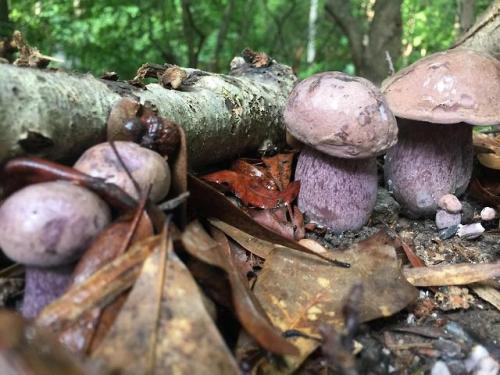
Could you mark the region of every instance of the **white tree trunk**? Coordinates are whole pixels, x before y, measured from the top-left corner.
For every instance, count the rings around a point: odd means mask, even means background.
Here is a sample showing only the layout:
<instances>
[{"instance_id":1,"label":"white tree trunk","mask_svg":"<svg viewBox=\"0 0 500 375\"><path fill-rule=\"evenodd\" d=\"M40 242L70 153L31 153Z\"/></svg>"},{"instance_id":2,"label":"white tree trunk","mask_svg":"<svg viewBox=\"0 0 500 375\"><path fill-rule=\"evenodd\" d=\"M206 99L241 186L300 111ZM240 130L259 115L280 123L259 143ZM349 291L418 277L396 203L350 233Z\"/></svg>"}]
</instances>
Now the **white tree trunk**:
<instances>
[{"instance_id":1,"label":"white tree trunk","mask_svg":"<svg viewBox=\"0 0 500 375\"><path fill-rule=\"evenodd\" d=\"M310 7L308 28L308 32L307 55L307 64L311 64L315 61L316 51L316 37L317 29L318 7L318 0L310 0Z\"/></svg>"}]
</instances>

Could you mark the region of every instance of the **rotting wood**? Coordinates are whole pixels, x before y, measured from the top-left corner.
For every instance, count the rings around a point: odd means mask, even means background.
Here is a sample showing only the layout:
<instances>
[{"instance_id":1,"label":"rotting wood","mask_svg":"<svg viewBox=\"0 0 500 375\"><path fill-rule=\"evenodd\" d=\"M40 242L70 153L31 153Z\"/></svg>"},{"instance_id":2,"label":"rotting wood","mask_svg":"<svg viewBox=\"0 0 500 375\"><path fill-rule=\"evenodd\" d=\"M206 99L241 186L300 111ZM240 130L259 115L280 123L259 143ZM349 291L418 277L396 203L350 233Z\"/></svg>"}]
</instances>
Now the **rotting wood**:
<instances>
[{"instance_id":1,"label":"rotting wood","mask_svg":"<svg viewBox=\"0 0 500 375\"><path fill-rule=\"evenodd\" d=\"M100 80L90 75L15 67L7 64L0 64L0 163L13 156L24 154L30 154L58 160L71 160L90 146L105 140L105 126L108 114L114 103L123 96L137 97L142 102L149 101L157 107L160 115L180 124L185 129L188 141L190 167L196 169L258 149L264 143L279 143L284 141L284 126L281 114L283 107L296 79L290 67L274 62L270 66L256 67L241 58L234 58L229 75L215 74L186 68L187 78L177 90L167 89L158 84L149 84L143 89L121 82Z\"/></svg>"}]
</instances>

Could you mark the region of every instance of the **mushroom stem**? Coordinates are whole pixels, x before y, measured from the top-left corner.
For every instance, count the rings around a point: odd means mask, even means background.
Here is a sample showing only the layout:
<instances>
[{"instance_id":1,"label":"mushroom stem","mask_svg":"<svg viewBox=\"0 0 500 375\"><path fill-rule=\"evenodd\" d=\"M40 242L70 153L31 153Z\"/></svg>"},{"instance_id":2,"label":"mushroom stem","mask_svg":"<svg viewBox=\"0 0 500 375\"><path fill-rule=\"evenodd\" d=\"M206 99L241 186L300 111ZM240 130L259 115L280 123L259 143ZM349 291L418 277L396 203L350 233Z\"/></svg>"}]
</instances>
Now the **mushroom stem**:
<instances>
[{"instance_id":1,"label":"mushroom stem","mask_svg":"<svg viewBox=\"0 0 500 375\"><path fill-rule=\"evenodd\" d=\"M24 297L21 310L24 317L30 319L36 317L44 307L63 294L71 282L74 265L64 265L60 266L47 268L30 266L26 266L25 277L25 284Z\"/></svg>"},{"instance_id":2,"label":"mushroom stem","mask_svg":"<svg viewBox=\"0 0 500 375\"><path fill-rule=\"evenodd\" d=\"M396 200L401 204L403 213L410 217L432 217L436 212L439 198L449 193L459 196L465 192L471 176L473 155L472 144L472 127L464 123L456 124L444 124L418 123L412 120L398 119L399 135L399 140L397 144L388 150L385 162L385 181L388 188L393 193Z\"/></svg>"},{"instance_id":3,"label":"mushroom stem","mask_svg":"<svg viewBox=\"0 0 500 375\"><path fill-rule=\"evenodd\" d=\"M299 157L294 179L301 181L301 188L298 199L298 205L300 210L306 213L310 220L326 226L334 232L338 233L348 230L358 230L367 222L375 205L377 192L377 175L376 158L358 159L350 159L338 158L321 153L309 147L304 147Z\"/></svg>"}]
</instances>

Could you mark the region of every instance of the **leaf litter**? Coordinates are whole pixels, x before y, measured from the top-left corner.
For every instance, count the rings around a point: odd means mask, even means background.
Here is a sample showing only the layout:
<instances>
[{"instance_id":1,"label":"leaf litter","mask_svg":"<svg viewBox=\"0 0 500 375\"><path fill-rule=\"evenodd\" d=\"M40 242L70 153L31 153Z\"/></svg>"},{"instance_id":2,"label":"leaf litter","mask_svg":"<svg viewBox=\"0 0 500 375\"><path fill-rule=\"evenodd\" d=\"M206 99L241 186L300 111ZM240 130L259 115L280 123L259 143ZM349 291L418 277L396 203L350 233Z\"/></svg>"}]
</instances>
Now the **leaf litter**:
<instances>
[{"instance_id":1,"label":"leaf litter","mask_svg":"<svg viewBox=\"0 0 500 375\"><path fill-rule=\"evenodd\" d=\"M499 275L498 264L460 264L432 267L408 244L399 237L394 241L383 231L341 250L331 251L325 243L312 240L322 229L314 228L305 239L306 226L300 212L294 204L299 186L290 180L294 153L277 154L257 162L242 159L233 163L231 169L210 174L206 180L226 184L239 201L235 202L218 189L187 172L185 137L183 151L176 157L174 171L175 192L169 196L173 208L186 199L200 221L193 221L183 229L187 219L184 205L175 211L175 217L182 230L172 224L158 236L161 220L144 221L143 207L157 219L159 210L146 201L134 202L114 188L65 167L40 160L21 159L8 165L9 174L22 184L61 178L80 183L95 189L126 215L114 222L88 250L88 258L82 261L81 279L62 296L44 309L35 323L51 330L74 351L86 353L108 370L119 370L123 373L206 373L237 374L241 368L253 373L286 374L311 365L320 348L327 367L346 372L354 369L355 336L357 328L362 322L393 315L415 301L418 293L414 286L469 285L481 297L498 307L498 285L491 285L491 280ZM482 176L471 190L485 202L497 205L498 185ZM223 323L214 321L215 313L221 308L227 308L241 326L239 340L233 342L227 337L236 334ZM401 246L414 268L403 268L396 252ZM441 288L443 301L458 301L457 297ZM76 368L81 365L70 355L70 364ZM496 146L483 141L490 153ZM21 356L19 362L26 366L27 359ZM472 301L464 294L463 302ZM14 325L6 331L15 333Z\"/></svg>"}]
</instances>

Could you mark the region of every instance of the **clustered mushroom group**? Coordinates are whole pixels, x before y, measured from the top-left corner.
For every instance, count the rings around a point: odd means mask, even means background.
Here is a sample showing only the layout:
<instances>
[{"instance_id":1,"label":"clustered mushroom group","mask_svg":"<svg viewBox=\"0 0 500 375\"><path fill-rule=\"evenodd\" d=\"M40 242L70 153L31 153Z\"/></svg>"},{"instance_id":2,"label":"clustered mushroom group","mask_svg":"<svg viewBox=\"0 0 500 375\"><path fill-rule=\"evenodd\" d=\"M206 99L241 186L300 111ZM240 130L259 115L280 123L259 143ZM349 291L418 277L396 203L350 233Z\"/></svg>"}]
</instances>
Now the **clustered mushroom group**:
<instances>
[{"instance_id":1,"label":"clustered mushroom group","mask_svg":"<svg viewBox=\"0 0 500 375\"><path fill-rule=\"evenodd\" d=\"M380 90L368 80L338 72L326 72L314 75L297 84L290 95L283 115L288 132L304 145L297 162L295 178L302 182L297 204L309 220L326 227L336 233L359 229L368 222L376 201L378 184L377 157L387 151L384 168L386 186L393 194L407 216L415 218L434 216L439 229L460 225L462 206L457 197L465 192L472 173L472 125L500 124L500 62L487 55L465 49L454 49L429 56L402 70L385 81ZM69 182L57 181L30 185L9 196L0 207L0 247L9 258L26 266L25 294L22 311L26 317L35 317L43 307L64 292L71 280L75 263L90 243L111 220L112 212L105 202L92 192ZM116 142L97 145L86 151L74 165L74 169L115 184L135 199L149 191L152 202L158 202L167 196L170 184L170 172L166 159L150 149L167 143L166 152L174 150L172 139L178 136L175 126L154 116L154 109L142 106L130 99L123 99L113 111L108 132ZM480 213L486 220L497 218L498 213L490 209Z\"/></svg>"},{"instance_id":2,"label":"clustered mushroom group","mask_svg":"<svg viewBox=\"0 0 500 375\"><path fill-rule=\"evenodd\" d=\"M337 233L349 230L357 230L367 223L375 203L377 184L375 157L387 150L384 166L385 183L403 209L402 213L411 218L435 217L438 229L461 224L461 204L457 197L465 192L472 174L472 125L500 125L500 61L486 54L466 49L454 49L428 56L402 70L383 82L381 91L368 81L337 72L329 72L317 74L302 81L292 91L284 112L284 119L288 132L304 145L297 164L295 178L302 182L298 200L299 207L311 221L324 226Z\"/></svg>"},{"instance_id":3,"label":"clustered mushroom group","mask_svg":"<svg viewBox=\"0 0 500 375\"><path fill-rule=\"evenodd\" d=\"M55 181L28 185L9 196L0 207L0 247L9 258L24 265L26 270L24 299L21 310L25 317L33 318L48 304L61 295L73 281L73 271L78 260L96 236L110 223L112 215L110 207L94 193L87 189L67 181ZM113 148L110 143L99 144L87 150L75 164L74 168L91 176L101 178L107 183L113 183L134 198L138 198L150 191L149 198L155 203L166 197L170 187L170 169L165 159L157 153L131 142L116 141ZM137 189L132 180L137 184Z\"/></svg>"}]
</instances>

